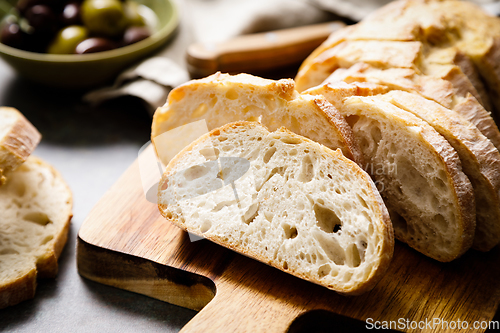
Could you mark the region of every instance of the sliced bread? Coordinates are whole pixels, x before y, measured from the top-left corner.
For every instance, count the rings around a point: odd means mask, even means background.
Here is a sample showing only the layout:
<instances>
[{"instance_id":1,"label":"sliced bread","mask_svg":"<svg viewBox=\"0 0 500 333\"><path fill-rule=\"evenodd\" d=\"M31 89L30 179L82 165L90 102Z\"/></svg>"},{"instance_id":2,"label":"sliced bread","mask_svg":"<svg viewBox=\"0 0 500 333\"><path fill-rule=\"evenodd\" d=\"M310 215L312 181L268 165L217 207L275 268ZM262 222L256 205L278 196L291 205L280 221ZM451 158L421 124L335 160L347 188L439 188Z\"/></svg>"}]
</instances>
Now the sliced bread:
<instances>
[{"instance_id":1,"label":"sliced bread","mask_svg":"<svg viewBox=\"0 0 500 333\"><path fill-rule=\"evenodd\" d=\"M168 165L159 186L158 201L161 215L181 228L301 278L345 294L357 295L371 289L387 269L393 252L393 232L388 213L370 176L356 164L343 156L340 150L334 151L282 128L272 133L258 122L235 122L214 130L198 139L178 154ZM224 160L239 159L248 163L247 168L238 168L236 163L228 163ZM212 150L215 154L206 154Z\"/></svg>"},{"instance_id":2,"label":"sliced bread","mask_svg":"<svg viewBox=\"0 0 500 333\"><path fill-rule=\"evenodd\" d=\"M472 183L476 200L476 227L473 248L483 251L489 251L500 242L500 153L493 145L475 126L452 111L432 101L427 100L417 95L399 91L393 91L379 97L415 115L428 123L437 131L444 136L457 152L460 158L464 172Z\"/></svg>"},{"instance_id":3,"label":"sliced bread","mask_svg":"<svg viewBox=\"0 0 500 333\"><path fill-rule=\"evenodd\" d=\"M362 155L354 140L351 129L336 109L321 96L301 95L296 92L293 80L285 79L277 81L265 79L245 74L232 75L218 73L203 79L193 80L172 90L165 105L157 109L154 116L152 127L152 141L161 134L186 124L205 119L209 131L227 123L237 121L259 121L272 131L283 126L296 133L318 142L332 149L340 148L345 156L362 165Z\"/></svg>"},{"instance_id":4,"label":"sliced bread","mask_svg":"<svg viewBox=\"0 0 500 333\"><path fill-rule=\"evenodd\" d=\"M460 256L472 245L475 228L475 199L470 181L462 171L460 160L456 152L445 139L429 125L412 114L375 97L351 97L346 99L341 110L352 127L373 177L382 186L381 193L388 208L403 217L404 223L394 223L395 236L429 257L445 262L450 261Z\"/></svg>"},{"instance_id":5,"label":"sliced bread","mask_svg":"<svg viewBox=\"0 0 500 333\"><path fill-rule=\"evenodd\" d=\"M380 96L373 96L380 90L375 83L361 83L349 84L342 82L337 84L330 83L305 91L309 93L320 93L333 102L352 127L367 164L365 168L380 185L381 193L390 212L398 213L403 219L392 219L396 237L424 254L440 261L451 261L465 252L473 243L475 228L475 199L472 185L462 170L458 154L448 142L431 126L414 115L386 101ZM366 85L363 90L358 87L362 84ZM482 143L489 143L483 138ZM369 97L354 97L362 95Z\"/></svg>"},{"instance_id":6,"label":"sliced bread","mask_svg":"<svg viewBox=\"0 0 500 333\"><path fill-rule=\"evenodd\" d=\"M476 227L473 248L483 251L489 251L500 242L500 153L488 139L471 123L453 111L443 107L437 103L426 99L418 95L398 90L394 90L380 96L376 84L369 82L357 82L350 84L342 82L332 82L307 90L306 93L323 94L326 98L335 102L338 109L342 111L344 98L352 96L364 96L379 95L375 98L383 100L413 114L426 122L445 138L458 153L464 172L472 183L476 200ZM358 86L365 86L364 90Z\"/></svg>"},{"instance_id":7,"label":"sliced bread","mask_svg":"<svg viewBox=\"0 0 500 333\"><path fill-rule=\"evenodd\" d=\"M57 260L66 242L72 213L72 196L68 187L57 171L46 163L34 157L29 157L26 162L13 171L4 186L0 187L0 308L4 308L34 297L37 277L46 278L55 277L58 270Z\"/></svg>"},{"instance_id":8,"label":"sliced bread","mask_svg":"<svg viewBox=\"0 0 500 333\"><path fill-rule=\"evenodd\" d=\"M36 147L41 139L41 135L31 123L16 109L7 107L0 107L0 187L6 180L6 175L24 162Z\"/></svg>"}]
</instances>

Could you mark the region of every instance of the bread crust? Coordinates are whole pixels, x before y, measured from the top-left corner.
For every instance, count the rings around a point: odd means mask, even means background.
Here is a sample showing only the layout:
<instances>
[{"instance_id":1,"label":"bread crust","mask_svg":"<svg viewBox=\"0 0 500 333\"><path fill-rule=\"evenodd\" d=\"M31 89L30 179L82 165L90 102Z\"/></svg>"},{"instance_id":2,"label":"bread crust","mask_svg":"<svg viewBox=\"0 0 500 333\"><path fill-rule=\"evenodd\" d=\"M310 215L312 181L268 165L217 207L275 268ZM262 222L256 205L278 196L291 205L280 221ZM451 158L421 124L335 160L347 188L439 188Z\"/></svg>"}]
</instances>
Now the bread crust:
<instances>
[{"instance_id":1,"label":"bread crust","mask_svg":"<svg viewBox=\"0 0 500 333\"><path fill-rule=\"evenodd\" d=\"M451 72L443 78L452 82L459 93L463 94L469 92L488 110L496 113L500 108L500 70L498 64L500 55L500 19L487 14L478 5L465 1L447 0L443 1L405 0L391 3L381 8L359 23L346 30L336 32L334 36L342 36L329 39L305 60L296 78L298 91L302 91L321 82L326 76L320 72L333 72L337 67L331 64L340 60L331 52L342 44L354 41L388 41L421 42L425 48L415 65L421 72L432 75L426 72L426 67L431 63L445 65L457 65L461 72ZM487 87L483 85L482 80L486 81ZM381 57L386 52L381 52ZM436 52L440 55L437 59Z\"/></svg>"},{"instance_id":2,"label":"bread crust","mask_svg":"<svg viewBox=\"0 0 500 333\"><path fill-rule=\"evenodd\" d=\"M270 134L277 135L282 135L293 138L298 141L311 145L311 149L319 149L323 155L330 157L335 160L350 166L355 173L355 177L362 179L371 189L370 195L376 209L376 214L379 218L376 226L382 240L380 244L380 256L377 267L371 270L370 275L361 283L347 288L340 283L331 285L326 285L318 279L284 268L278 261L268 260L252 251L243 249L239 244L235 244L228 242L224 235L206 234L201 233L197 230L188 228L183 221L167 211L168 206L159 202L158 206L161 214L169 221L184 230L208 239L213 242L225 247L274 267L280 270L298 277L326 287L347 295L359 295L372 289L383 275L389 265L392 258L394 243L392 224L387 210L374 184L369 175L360 168L357 164L343 156L339 150L334 151L315 142L306 138L299 136L283 127ZM227 124L220 127L201 137L182 150L168 165L160 182L158 196L164 190L168 180L168 176L173 173L176 165L181 161L201 142L206 140L210 140L231 129L242 127L251 129L258 128L262 128L264 134L269 134L268 130L262 125L254 122L247 122L241 121Z\"/></svg>"},{"instance_id":3,"label":"bread crust","mask_svg":"<svg viewBox=\"0 0 500 333\"><path fill-rule=\"evenodd\" d=\"M459 114L476 126L487 138L491 140L497 149L500 149L500 132L493 119L480 103L467 91L474 89L466 77L457 66L438 66L441 70L437 77L417 74L414 69L399 68L381 69L377 69L365 63L358 63L347 69L339 69L330 75L325 82L333 82L335 85L340 80L350 83L361 82L368 82L387 87L387 90L399 90L416 93L445 107L451 109ZM310 93L316 89L311 88L305 93ZM366 94L354 94L360 96L366 96Z\"/></svg>"},{"instance_id":4,"label":"bread crust","mask_svg":"<svg viewBox=\"0 0 500 333\"><path fill-rule=\"evenodd\" d=\"M15 121L6 132L3 137L0 137L0 186L5 183L7 174L23 163L34 150L38 144L41 138L40 134L32 124L16 109L8 107L0 107L0 119L9 113L9 117L16 117Z\"/></svg>"}]
</instances>

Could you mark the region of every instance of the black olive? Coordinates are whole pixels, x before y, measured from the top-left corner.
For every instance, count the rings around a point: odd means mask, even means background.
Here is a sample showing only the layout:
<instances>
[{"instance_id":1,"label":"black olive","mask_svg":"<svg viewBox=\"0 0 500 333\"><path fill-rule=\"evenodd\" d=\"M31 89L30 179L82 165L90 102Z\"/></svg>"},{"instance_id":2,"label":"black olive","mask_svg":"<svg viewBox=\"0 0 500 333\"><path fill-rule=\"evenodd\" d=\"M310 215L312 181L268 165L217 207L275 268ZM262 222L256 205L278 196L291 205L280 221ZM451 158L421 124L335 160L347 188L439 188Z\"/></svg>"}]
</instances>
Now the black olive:
<instances>
[{"instance_id":1,"label":"black olive","mask_svg":"<svg viewBox=\"0 0 500 333\"><path fill-rule=\"evenodd\" d=\"M83 54L99 52L111 50L117 48L117 44L109 39L97 37L92 37L94 38L89 38L79 43L76 47L75 53L79 54Z\"/></svg>"},{"instance_id":2,"label":"black olive","mask_svg":"<svg viewBox=\"0 0 500 333\"><path fill-rule=\"evenodd\" d=\"M123 39L123 44L125 45L129 45L140 41L146 38L150 37L151 34L148 28L144 27L139 27L133 26L128 28L125 32Z\"/></svg>"}]
</instances>

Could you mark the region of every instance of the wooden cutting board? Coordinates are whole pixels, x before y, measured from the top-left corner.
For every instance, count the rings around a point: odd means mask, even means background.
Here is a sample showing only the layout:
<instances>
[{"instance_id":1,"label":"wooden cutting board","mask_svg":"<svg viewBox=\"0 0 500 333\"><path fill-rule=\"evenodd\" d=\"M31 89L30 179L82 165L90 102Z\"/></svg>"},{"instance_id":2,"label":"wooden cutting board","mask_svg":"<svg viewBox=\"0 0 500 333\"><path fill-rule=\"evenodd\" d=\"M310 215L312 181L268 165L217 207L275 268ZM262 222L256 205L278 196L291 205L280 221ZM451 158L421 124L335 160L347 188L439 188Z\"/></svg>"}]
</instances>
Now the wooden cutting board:
<instances>
[{"instance_id":1,"label":"wooden cutting board","mask_svg":"<svg viewBox=\"0 0 500 333\"><path fill-rule=\"evenodd\" d=\"M356 323L371 326L376 322L395 321L399 326L391 326L402 331L455 331L452 326L466 321L471 329L474 321L491 321L496 313L500 297L500 251L499 246L488 253L470 251L455 262L444 264L430 259L400 243L396 244L393 261L385 276L372 291L361 296L351 297L342 296L323 287L304 281L204 240L191 242L188 235L162 218L155 204L147 201L142 188L137 160L94 207L79 231L77 254L78 268L81 275L91 280L153 297L174 304L201 311L183 328L182 332L286 332L294 320L307 313L303 318L315 318L313 310L326 310L335 314L362 321ZM331 328L337 327L338 322L330 319ZM411 329L420 324L422 329Z\"/></svg>"}]
</instances>

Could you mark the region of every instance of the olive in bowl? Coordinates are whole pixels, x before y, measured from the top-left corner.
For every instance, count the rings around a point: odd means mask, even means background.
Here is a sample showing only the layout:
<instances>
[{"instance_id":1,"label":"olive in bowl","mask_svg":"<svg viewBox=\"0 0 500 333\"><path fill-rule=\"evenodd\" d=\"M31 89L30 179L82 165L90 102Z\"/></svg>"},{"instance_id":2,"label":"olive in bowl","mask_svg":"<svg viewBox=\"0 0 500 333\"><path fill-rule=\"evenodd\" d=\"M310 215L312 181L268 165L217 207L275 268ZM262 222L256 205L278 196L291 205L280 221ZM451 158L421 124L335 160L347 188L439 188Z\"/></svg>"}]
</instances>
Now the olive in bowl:
<instances>
[{"instance_id":1,"label":"olive in bowl","mask_svg":"<svg viewBox=\"0 0 500 333\"><path fill-rule=\"evenodd\" d=\"M20 74L34 81L52 86L70 88L91 88L111 80L123 69L161 47L173 33L178 23L178 16L176 8L170 0L146 0L124 1L119 3L132 5L124 7L122 15L127 23L120 27L120 31L108 31L103 34L97 33L95 26L88 27L85 23L84 6L85 2L102 0L67 1L63 0L22 0L31 4L18 3L16 11L19 15L13 19L11 13L4 16L0 29L0 56ZM42 3L51 3L57 23L56 31L49 34L50 29L34 30L22 13L27 13L30 7ZM40 46L41 42L46 42L45 47ZM142 33L136 31L141 29Z\"/></svg>"}]
</instances>

